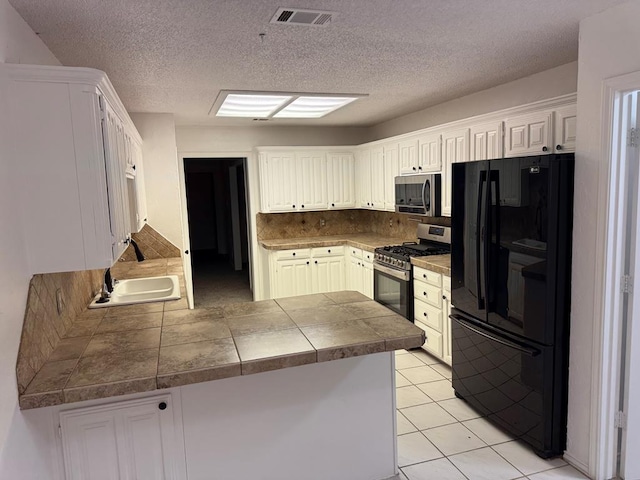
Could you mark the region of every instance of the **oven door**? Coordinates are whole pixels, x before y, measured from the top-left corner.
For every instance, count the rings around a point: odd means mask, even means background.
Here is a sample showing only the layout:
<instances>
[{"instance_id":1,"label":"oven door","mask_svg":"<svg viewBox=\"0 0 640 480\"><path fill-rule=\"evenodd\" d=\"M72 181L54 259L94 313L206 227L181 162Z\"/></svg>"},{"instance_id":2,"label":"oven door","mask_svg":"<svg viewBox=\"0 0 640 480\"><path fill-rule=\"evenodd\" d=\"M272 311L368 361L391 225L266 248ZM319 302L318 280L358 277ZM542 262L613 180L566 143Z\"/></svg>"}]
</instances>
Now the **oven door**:
<instances>
[{"instance_id":1,"label":"oven door","mask_svg":"<svg viewBox=\"0 0 640 480\"><path fill-rule=\"evenodd\" d=\"M413 295L411 277L411 271L399 270L383 265L374 262L374 300L413 322Z\"/></svg>"}]
</instances>

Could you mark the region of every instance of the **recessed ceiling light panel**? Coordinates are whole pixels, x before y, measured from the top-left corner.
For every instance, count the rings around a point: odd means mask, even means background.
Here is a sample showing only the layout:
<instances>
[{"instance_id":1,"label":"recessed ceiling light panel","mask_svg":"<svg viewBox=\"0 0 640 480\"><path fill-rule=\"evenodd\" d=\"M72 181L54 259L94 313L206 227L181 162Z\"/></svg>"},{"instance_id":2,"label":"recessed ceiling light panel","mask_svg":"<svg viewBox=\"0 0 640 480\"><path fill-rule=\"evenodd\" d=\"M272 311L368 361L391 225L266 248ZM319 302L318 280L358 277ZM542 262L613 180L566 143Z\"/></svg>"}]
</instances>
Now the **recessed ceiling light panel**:
<instances>
[{"instance_id":1,"label":"recessed ceiling light panel","mask_svg":"<svg viewBox=\"0 0 640 480\"><path fill-rule=\"evenodd\" d=\"M273 118L320 118L358 99L356 97L344 97L300 96L275 114Z\"/></svg>"},{"instance_id":2,"label":"recessed ceiling light panel","mask_svg":"<svg viewBox=\"0 0 640 480\"><path fill-rule=\"evenodd\" d=\"M280 95L233 94L228 94L217 111L216 116L227 117L238 117L267 118L277 111L286 103L291 100L292 96Z\"/></svg>"},{"instance_id":3,"label":"recessed ceiling light panel","mask_svg":"<svg viewBox=\"0 0 640 480\"><path fill-rule=\"evenodd\" d=\"M259 119L286 118L320 118L366 95L358 94L334 94L273 92L237 91L221 91L208 114L220 117L229 117Z\"/></svg>"}]
</instances>

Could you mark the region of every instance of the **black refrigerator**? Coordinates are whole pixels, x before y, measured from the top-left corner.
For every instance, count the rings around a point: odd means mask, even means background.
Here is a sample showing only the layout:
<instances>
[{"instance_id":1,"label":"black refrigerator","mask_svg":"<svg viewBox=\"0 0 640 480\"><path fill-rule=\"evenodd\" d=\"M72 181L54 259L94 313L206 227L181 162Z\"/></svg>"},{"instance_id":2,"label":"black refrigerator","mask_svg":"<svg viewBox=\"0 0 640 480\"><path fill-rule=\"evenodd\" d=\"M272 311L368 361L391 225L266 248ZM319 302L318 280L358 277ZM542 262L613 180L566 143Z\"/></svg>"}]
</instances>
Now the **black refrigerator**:
<instances>
[{"instance_id":1,"label":"black refrigerator","mask_svg":"<svg viewBox=\"0 0 640 480\"><path fill-rule=\"evenodd\" d=\"M455 393L494 423L531 445L539 456L546 458L562 454L566 445L571 257L573 199L574 154L560 154L453 164L452 233L452 380Z\"/></svg>"}]
</instances>

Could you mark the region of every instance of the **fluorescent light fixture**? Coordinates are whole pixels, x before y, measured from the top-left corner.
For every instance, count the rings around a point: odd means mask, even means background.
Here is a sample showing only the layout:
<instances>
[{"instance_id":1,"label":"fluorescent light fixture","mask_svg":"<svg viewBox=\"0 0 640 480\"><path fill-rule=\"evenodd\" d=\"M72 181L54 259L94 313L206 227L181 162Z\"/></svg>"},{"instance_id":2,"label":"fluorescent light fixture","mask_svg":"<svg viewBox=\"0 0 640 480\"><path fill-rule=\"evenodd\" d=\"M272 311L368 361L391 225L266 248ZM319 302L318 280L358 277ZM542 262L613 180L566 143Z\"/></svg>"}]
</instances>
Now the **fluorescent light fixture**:
<instances>
[{"instance_id":1,"label":"fluorescent light fixture","mask_svg":"<svg viewBox=\"0 0 640 480\"><path fill-rule=\"evenodd\" d=\"M291 100L292 96L276 95L256 95L228 94L221 105L216 114L217 116L230 117L268 118L285 104Z\"/></svg>"},{"instance_id":2,"label":"fluorescent light fixture","mask_svg":"<svg viewBox=\"0 0 640 480\"><path fill-rule=\"evenodd\" d=\"M320 118L356 100L358 97L326 97L316 96L310 97L300 96L275 114L273 118Z\"/></svg>"},{"instance_id":3,"label":"fluorescent light fixture","mask_svg":"<svg viewBox=\"0 0 640 480\"><path fill-rule=\"evenodd\" d=\"M230 117L260 119L285 118L320 118L366 95L358 94L327 94L303 93L269 92L231 91L221 91L208 114L223 117Z\"/></svg>"}]
</instances>

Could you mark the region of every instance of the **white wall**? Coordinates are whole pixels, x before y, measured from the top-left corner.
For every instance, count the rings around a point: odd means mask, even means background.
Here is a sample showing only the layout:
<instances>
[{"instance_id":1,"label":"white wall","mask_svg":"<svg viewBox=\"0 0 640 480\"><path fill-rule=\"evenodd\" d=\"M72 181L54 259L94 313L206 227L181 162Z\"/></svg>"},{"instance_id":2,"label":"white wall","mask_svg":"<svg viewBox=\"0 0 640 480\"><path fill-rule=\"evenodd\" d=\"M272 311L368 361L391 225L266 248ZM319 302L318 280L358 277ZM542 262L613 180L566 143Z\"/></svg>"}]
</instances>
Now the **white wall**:
<instances>
[{"instance_id":1,"label":"white wall","mask_svg":"<svg viewBox=\"0 0 640 480\"><path fill-rule=\"evenodd\" d=\"M591 474L595 475L597 453L595 448L593 408L597 399L592 396L592 374L599 375L600 366L593 356L592 345L597 345L608 319L603 319L601 310L604 281L601 262L604 254L604 236L607 218L608 160L601 154L603 121L602 102L603 80L624 74L640 70L640 1L636 0L611 9L582 21L580 27L578 95L577 147L576 156L572 298L568 439L567 452L571 459L588 468Z\"/></svg>"},{"instance_id":2,"label":"white wall","mask_svg":"<svg viewBox=\"0 0 640 480\"><path fill-rule=\"evenodd\" d=\"M578 63L572 62L567 64L507 83L450 101L379 124L371 128L370 140L376 140L475 116L490 113L495 111L556 97L576 92Z\"/></svg>"},{"instance_id":3,"label":"white wall","mask_svg":"<svg viewBox=\"0 0 640 480\"><path fill-rule=\"evenodd\" d=\"M148 224L179 248L182 249L181 211L175 126L173 114L157 114L135 113L130 115L143 140L143 155L144 173L148 215Z\"/></svg>"},{"instance_id":4,"label":"white wall","mask_svg":"<svg viewBox=\"0 0 640 480\"><path fill-rule=\"evenodd\" d=\"M60 63L40 39L6 0L0 0L0 62L7 63L11 63L53 65L60 65Z\"/></svg>"},{"instance_id":5,"label":"white wall","mask_svg":"<svg viewBox=\"0 0 640 480\"><path fill-rule=\"evenodd\" d=\"M21 222L15 204L18 185L13 182L15 175L11 168L12 164L21 160L8 150L6 139L2 136L10 119L1 113L7 110L4 104L5 80L0 72L0 296L0 479L19 478L17 464L20 458L29 458L32 446L36 442L31 435L30 420L21 414L18 408L15 366L22 328L30 277L27 270L26 253L23 247ZM26 63L60 65L57 60L6 0L0 0L0 61L4 63ZM39 460L35 459L33 463L38 464Z\"/></svg>"}]
</instances>

